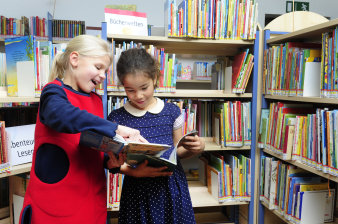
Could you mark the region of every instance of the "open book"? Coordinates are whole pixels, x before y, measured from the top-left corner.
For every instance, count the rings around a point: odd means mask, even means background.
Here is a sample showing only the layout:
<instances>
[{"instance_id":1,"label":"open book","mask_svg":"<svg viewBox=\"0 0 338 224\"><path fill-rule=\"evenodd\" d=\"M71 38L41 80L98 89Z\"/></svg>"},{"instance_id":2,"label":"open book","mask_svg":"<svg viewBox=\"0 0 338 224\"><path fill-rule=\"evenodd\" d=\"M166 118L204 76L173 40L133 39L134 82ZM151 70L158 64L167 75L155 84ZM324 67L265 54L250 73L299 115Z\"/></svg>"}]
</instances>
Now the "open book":
<instances>
[{"instance_id":1,"label":"open book","mask_svg":"<svg viewBox=\"0 0 338 224\"><path fill-rule=\"evenodd\" d=\"M185 137L189 135L192 136L196 135L199 132L193 131L188 133L181 138L175 148L171 153L169 159L162 158L161 156L169 149L171 145L150 143L130 142L126 141L123 137L117 134L114 138L111 138L92 131L85 131L81 133L80 140L80 144L87 147L105 152L112 151L116 156L121 152L127 153L127 163L133 166L137 165L145 160L148 160L148 166L158 167L167 166L169 170L173 170L177 163L176 151L177 147L181 145L185 141Z\"/></svg>"}]
</instances>

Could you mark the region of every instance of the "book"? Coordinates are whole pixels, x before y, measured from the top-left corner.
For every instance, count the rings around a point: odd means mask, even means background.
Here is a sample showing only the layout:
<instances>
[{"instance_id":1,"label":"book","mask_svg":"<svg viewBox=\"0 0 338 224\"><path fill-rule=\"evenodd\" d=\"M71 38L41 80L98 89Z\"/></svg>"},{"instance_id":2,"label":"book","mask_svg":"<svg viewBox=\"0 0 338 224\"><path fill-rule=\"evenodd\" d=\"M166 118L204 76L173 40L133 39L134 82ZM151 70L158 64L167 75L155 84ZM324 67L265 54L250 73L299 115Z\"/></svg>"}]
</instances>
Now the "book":
<instances>
[{"instance_id":1,"label":"book","mask_svg":"<svg viewBox=\"0 0 338 224\"><path fill-rule=\"evenodd\" d=\"M234 89L236 85L239 80L241 71L242 71L243 65L245 63L249 50L250 49L246 49L246 50L235 56L232 65L232 89Z\"/></svg>"},{"instance_id":2,"label":"book","mask_svg":"<svg viewBox=\"0 0 338 224\"><path fill-rule=\"evenodd\" d=\"M34 64L34 48L35 40L33 36L23 36L21 37L9 38L5 40L6 61L7 65L7 80L8 96L24 96L30 92L29 96L30 95L34 96L35 75ZM24 89L29 91L19 91L19 87ZM28 70L27 75L24 71ZM21 64L17 62L26 62Z\"/></svg>"},{"instance_id":3,"label":"book","mask_svg":"<svg viewBox=\"0 0 338 224\"><path fill-rule=\"evenodd\" d=\"M171 153L169 159L164 158L160 157L172 146L166 144L146 143L126 141L122 136L116 134L114 138L111 138L89 130L81 132L79 144L88 147L92 149L101 151L106 153L111 151L116 155L122 152L127 154L127 158L126 163L133 166L136 166L141 163L145 160L148 160L148 166L159 167L163 166L167 166L170 171L175 167L177 163L176 152L177 147L181 146L184 141L186 136L193 136L197 134L197 131L193 130L182 137L177 144L175 148Z\"/></svg>"},{"instance_id":4,"label":"book","mask_svg":"<svg viewBox=\"0 0 338 224\"><path fill-rule=\"evenodd\" d=\"M168 151L166 150L170 149L170 147L162 151L153 154L151 153L143 153L143 151L129 150L128 149L126 163L127 163L132 166L135 167L139 164L144 162L146 159L148 162L148 166L156 167L160 167L167 166L168 169L165 171L173 171L175 168L177 164L177 154L176 152L178 147L181 146L184 141L186 141L185 137L188 136L192 136L197 135L198 132L195 130L192 131L184 135L178 142L175 147L171 152L169 159L163 158L162 155ZM153 145L157 145L159 144L145 143L141 143L145 145L144 149L148 148L147 144Z\"/></svg>"}]
</instances>

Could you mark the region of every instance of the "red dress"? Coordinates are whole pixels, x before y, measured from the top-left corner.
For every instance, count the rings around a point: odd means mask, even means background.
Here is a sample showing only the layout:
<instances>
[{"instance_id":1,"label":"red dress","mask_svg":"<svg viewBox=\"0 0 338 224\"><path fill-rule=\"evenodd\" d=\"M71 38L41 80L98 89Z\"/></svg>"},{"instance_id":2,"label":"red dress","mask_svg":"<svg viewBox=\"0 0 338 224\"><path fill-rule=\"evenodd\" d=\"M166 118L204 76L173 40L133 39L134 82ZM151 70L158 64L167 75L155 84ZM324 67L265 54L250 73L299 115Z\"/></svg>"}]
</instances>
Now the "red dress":
<instances>
[{"instance_id":1,"label":"red dress","mask_svg":"<svg viewBox=\"0 0 338 224\"><path fill-rule=\"evenodd\" d=\"M45 224L63 224L106 223L106 217L107 213L106 204L106 179L103 164L104 157L103 153L79 146L79 142L80 134L70 134L58 132L44 125L37 116L35 135L35 142L30 181L28 185L20 218L20 223ZM64 176L55 183L47 183L41 180L35 171L39 170L36 165L45 164L37 161L44 158L38 154L43 155L43 150L49 147L55 149L56 153L67 159L60 161L63 162L68 160L67 169ZM74 106L100 117L103 117L103 111L101 98L94 93L90 93L90 95L80 94L74 91L64 88L70 103ZM56 80L52 83L63 86L60 81ZM58 165L58 161L50 161Z\"/></svg>"}]
</instances>

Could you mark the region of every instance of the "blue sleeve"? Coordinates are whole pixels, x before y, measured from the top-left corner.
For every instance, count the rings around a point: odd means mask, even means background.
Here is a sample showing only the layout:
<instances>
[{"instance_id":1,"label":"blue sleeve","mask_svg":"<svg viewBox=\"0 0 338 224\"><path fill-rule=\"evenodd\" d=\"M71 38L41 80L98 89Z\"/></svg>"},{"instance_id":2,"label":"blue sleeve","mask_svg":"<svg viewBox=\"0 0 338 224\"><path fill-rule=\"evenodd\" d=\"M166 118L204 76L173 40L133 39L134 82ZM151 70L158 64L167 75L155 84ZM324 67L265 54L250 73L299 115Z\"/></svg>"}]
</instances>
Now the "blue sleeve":
<instances>
[{"instance_id":1,"label":"blue sleeve","mask_svg":"<svg viewBox=\"0 0 338 224\"><path fill-rule=\"evenodd\" d=\"M40 99L39 117L41 122L47 126L59 132L70 133L78 133L87 130L91 130L110 137L114 137L117 128L117 124L107 120L99 117L90 113L85 110L81 110L70 103L64 90L60 86L53 84L48 84L43 90Z\"/></svg>"}]
</instances>

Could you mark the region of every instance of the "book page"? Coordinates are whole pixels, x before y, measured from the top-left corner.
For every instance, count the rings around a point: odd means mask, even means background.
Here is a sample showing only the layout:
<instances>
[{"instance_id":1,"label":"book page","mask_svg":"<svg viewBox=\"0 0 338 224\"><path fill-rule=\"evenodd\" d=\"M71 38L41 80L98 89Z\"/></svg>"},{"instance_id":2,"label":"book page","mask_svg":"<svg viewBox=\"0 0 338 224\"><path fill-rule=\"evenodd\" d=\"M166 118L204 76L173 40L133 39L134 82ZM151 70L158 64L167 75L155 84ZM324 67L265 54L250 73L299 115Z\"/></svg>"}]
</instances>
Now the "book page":
<instances>
[{"instance_id":1,"label":"book page","mask_svg":"<svg viewBox=\"0 0 338 224\"><path fill-rule=\"evenodd\" d=\"M198 131L196 130L192 130L192 131L184 135L178 142L176 146L176 148L177 148L182 145L183 142L188 140L185 139L186 136L194 136L198 134Z\"/></svg>"}]
</instances>

